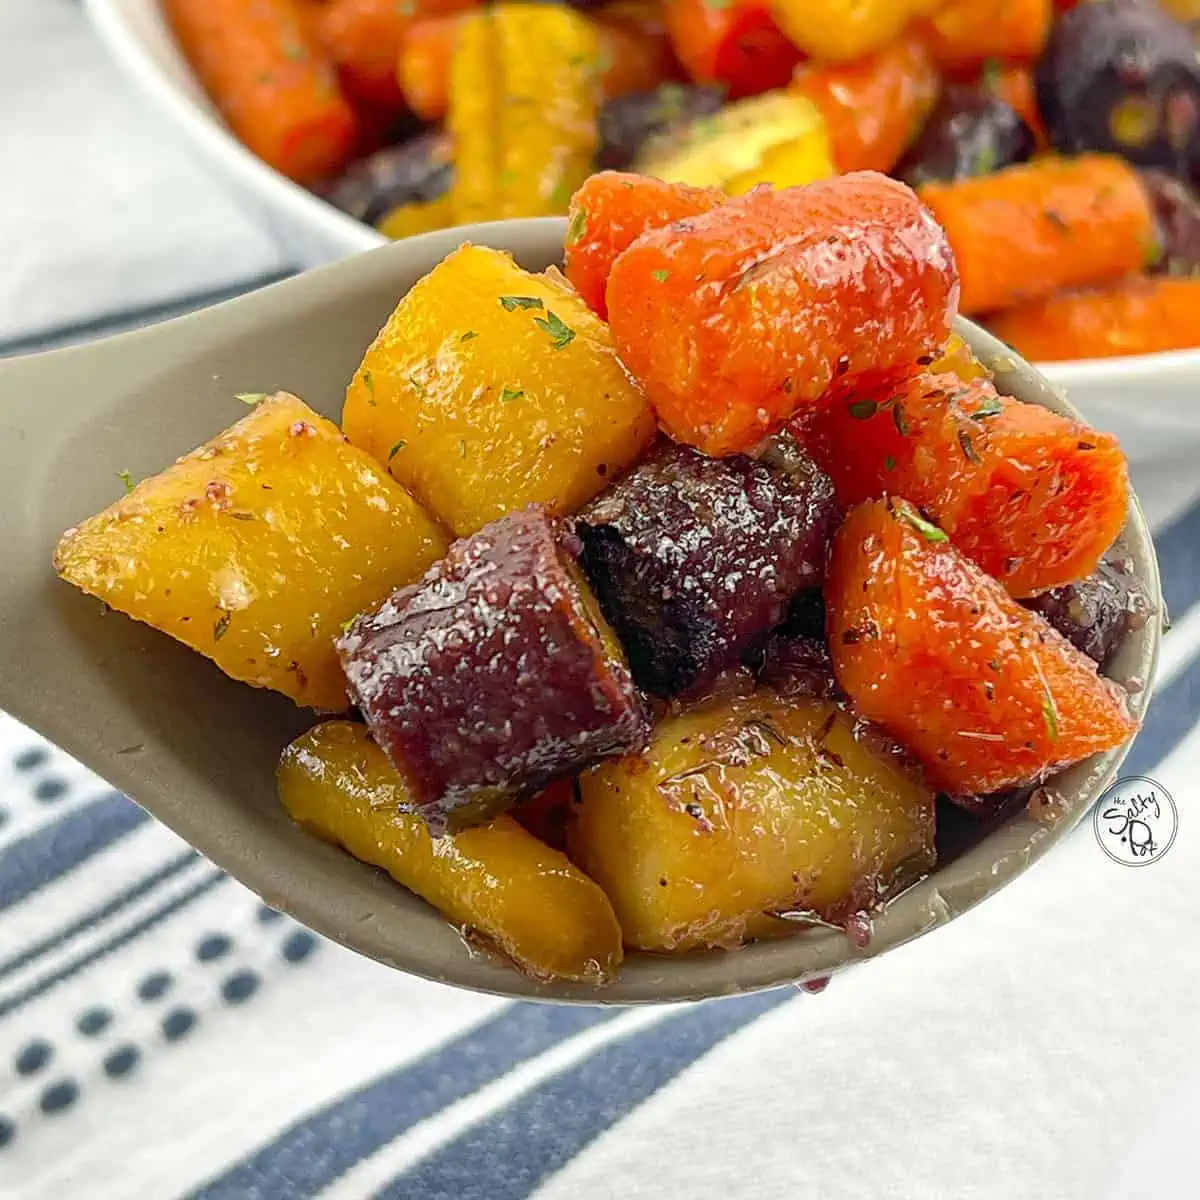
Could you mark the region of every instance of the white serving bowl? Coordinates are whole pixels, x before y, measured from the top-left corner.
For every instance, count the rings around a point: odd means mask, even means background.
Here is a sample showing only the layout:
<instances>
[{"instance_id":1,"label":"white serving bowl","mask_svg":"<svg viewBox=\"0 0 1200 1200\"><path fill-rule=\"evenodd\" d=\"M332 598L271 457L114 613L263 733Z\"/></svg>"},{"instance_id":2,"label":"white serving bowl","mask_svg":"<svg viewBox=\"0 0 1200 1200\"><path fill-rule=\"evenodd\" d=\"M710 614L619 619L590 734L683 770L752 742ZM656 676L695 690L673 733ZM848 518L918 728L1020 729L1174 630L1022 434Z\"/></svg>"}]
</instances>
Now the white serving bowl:
<instances>
[{"instance_id":1,"label":"white serving bowl","mask_svg":"<svg viewBox=\"0 0 1200 1200\"><path fill-rule=\"evenodd\" d=\"M289 260L308 268L383 244L386 238L279 174L251 153L231 134L197 82L168 29L157 0L83 0L94 25L124 71L142 88L152 106L191 143L260 217ZM1134 468L1200 449L1200 354L1199 350L1044 365L1042 371L1097 427L1117 434Z\"/></svg>"}]
</instances>

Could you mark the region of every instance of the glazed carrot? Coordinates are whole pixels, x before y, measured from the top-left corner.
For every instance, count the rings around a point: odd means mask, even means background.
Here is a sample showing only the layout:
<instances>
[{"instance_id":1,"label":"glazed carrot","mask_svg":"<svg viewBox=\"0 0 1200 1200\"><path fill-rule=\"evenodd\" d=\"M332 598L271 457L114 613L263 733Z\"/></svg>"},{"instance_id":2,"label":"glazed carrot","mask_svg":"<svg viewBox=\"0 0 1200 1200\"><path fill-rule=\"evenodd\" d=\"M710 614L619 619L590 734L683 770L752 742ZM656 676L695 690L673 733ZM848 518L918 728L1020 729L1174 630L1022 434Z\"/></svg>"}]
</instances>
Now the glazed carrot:
<instances>
[{"instance_id":1,"label":"glazed carrot","mask_svg":"<svg viewBox=\"0 0 1200 1200\"><path fill-rule=\"evenodd\" d=\"M615 98L635 92L648 91L681 75L659 5L620 0L599 10L594 18L600 33L601 49L601 88L606 98Z\"/></svg>"},{"instance_id":2,"label":"glazed carrot","mask_svg":"<svg viewBox=\"0 0 1200 1200\"><path fill-rule=\"evenodd\" d=\"M564 266L566 276L588 305L602 317L607 317L605 290L614 260L642 234L681 219L701 214L728 200L727 194L715 189L668 183L649 177L610 171L592 175L572 197L569 210L568 233L565 243Z\"/></svg>"},{"instance_id":3,"label":"glazed carrot","mask_svg":"<svg viewBox=\"0 0 1200 1200\"><path fill-rule=\"evenodd\" d=\"M913 360L945 343L957 304L957 274L946 238L911 189L874 172L859 172L780 191L757 189L699 216L644 234L614 262L606 292L610 323L621 359L643 386L666 433L713 456L745 452L823 394L835 375L849 377Z\"/></svg>"},{"instance_id":4,"label":"glazed carrot","mask_svg":"<svg viewBox=\"0 0 1200 1200\"><path fill-rule=\"evenodd\" d=\"M785 85L802 55L780 30L770 12L767 0L730 0L720 4L705 0L666 0L667 27L677 56L691 77L697 81L725 83L733 99L755 94Z\"/></svg>"},{"instance_id":5,"label":"glazed carrot","mask_svg":"<svg viewBox=\"0 0 1200 1200\"><path fill-rule=\"evenodd\" d=\"M1087 154L1073 159L1045 159L1014 166L993 175L922 187L919 193L947 234L962 276L961 309L966 314L989 312L1050 294L1062 288L1103 282L1141 268L1158 249L1151 204L1135 171L1120 158Z\"/></svg>"},{"instance_id":6,"label":"glazed carrot","mask_svg":"<svg viewBox=\"0 0 1200 1200\"><path fill-rule=\"evenodd\" d=\"M988 323L994 332L1029 360L1043 362L1142 354L1200 347L1200 278L1132 277L1101 288L1063 293L997 314Z\"/></svg>"},{"instance_id":7,"label":"glazed carrot","mask_svg":"<svg viewBox=\"0 0 1200 1200\"><path fill-rule=\"evenodd\" d=\"M1049 143L1038 104L1032 71L1029 67L1017 64L1001 65L997 64L984 70L982 80L985 87L1015 110L1032 132L1039 149L1045 149Z\"/></svg>"},{"instance_id":8,"label":"glazed carrot","mask_svg":"<svg viewBox=\"0 0 1200 1200\"><path fill-rule=\"evenodd\" d=\"M834 539L825 587L830 651L837 679L861 715L881 725L923 762L930 783L953 794L988 794L1036 780L1061 767L1122 744L1136 730L1117 684L1098 676L1095 665L1039 616L1018 604L997 583L961 554L938 527L924 520L907 500L869 502L852 511Z\"/></svg>"},{"instance_id":9,"label":"glazed carrot","mask_svg":"<svg viewBox=\"0 0 1200 1200\"><path fill-rule=\"evenodd\" d=\"M993 59L1031 61L1039 55L1046 42L1053 15L1052 0L952 0L928 20L923 31L935 60L942 71L953 72Z\"/></svg>"},{"instance_id":10,"label":"glazed carrot","mask_svg":"<svg viewBox=\"0 0 1200 1200\"><path fill-rule=\"evenodd\" d=\"M905 35L868 57L842 64L801 64L794 74L792 88L815 102L824 115L836 164L842 172L867 169L889 172L915 137L938 97L939 78L927 49L919 38Z\"/></svg>"},{"instance_id":11,"label":"glazed carrot","mask_svg":"<svg viewBox=\"0 0 1200 1200\"><path fill-rule=\"evenodd\" d=\"M397 79L397 63L403 41L409 28L418 18L442 15L477 7L479 0L328 0L322 24L322 42L337 65L344 90L359 104L395 116L405 109L404 97Z\"/></svg>"},{"instance_id":12,"label":"glazed carrot","mask_svg":"<svg viewBox=\"0 0 1200 1200\"><path fill-rule=\"evenodd\" d=\"M450 67L460 26L466 14L459 13L420 19L414 22L405 35L398 59L397 78L402 92L410 108L426 122L440 121L448 111Z\"/></svg>"},{"instance_id":13,"label":"glazed carrot","mask_svg":"<svg viewBox=\"0 0 1200 1200\"><path fill-rule=\"evenodd\" d=\"M164 11L183 50L210 96L241 141L268 164L301 183L311 183L336 173L346 165L358 140L355 115L340 92L329 60L307 40L301 16L293 0L261 0L250 6L239 0L164 0Z\"/></svg>"},{"instance_id":14,"label":"glazed carrot","mask_svg":"<svg viewBox=\"0 0 1200 1200\"><path fill-rule=\"evenodd\" d=\"M1090 575L1125 523L1128 500L1127 465L1115 438L1045 409L999 396L989 380L920 372L886 386L860 387L840 384L804 422L797 435L813 458L832 477L839 502L847 507L888 494L906 497L938 523L962 552L1019 598Z\"/></svg>"},{"instance_id":15,"label":"glazed carrot","mask_svg":"<svg viewBox=\"0 0 1200 1200\"><path fill-rule=\"evenodd\" d=\"M325 0L296 0L297 10L305 36L310 45L322 45L321 29L326 5Z\"/></svg>"},{"instance_id":16,"label":"glazed carrot","mask_svg":"<svg viewBox=\"0 0 1200 1200\"><path fill-rule=\"evenodd\" d=\"M876 52L897 38L913 20L929 15L947 0L770 0L771 10L784 34L807 55L820 61L839 62L852 61Z\"/></svg>"}]
</instances>

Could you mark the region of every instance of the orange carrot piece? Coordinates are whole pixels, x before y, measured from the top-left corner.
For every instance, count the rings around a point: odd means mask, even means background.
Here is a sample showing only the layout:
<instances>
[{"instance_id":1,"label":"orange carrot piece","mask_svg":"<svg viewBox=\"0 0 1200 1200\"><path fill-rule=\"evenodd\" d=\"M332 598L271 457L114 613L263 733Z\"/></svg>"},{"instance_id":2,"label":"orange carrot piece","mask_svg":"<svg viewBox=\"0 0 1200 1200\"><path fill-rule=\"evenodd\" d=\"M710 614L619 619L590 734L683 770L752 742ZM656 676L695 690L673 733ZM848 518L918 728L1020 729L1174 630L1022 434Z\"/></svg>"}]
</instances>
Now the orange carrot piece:
<instances>
[{"instance_id":1,"label":"orange carrot piece","mask_svg":"<svg viewBox=\"0 0 1200 1200\"><path fill-rule=\"evenodd\" d=\"M952 0L949 4L940 8L926 23L923 31L937 65L950 74L995 59L1027 62L1037 58L1045 44L1053 17L1052 0Z\"/></svg>"},{"instance_id":2,"label":"orange carrot piece","mask_svg":"<svg viewBox=\"0 0 1200 1200\"><path fill-rule=\"evenodd\" d=\"M999 313L989 319L989 327L1028 360L1045 362L1144 354L1200 347L1200 279L1134 276L1105 287L1065 293Z\"/></svg>"},{"instance_id":3,"label":"orange carrot piece","mask_svg":"<svg viewBox=\"0 0 1200 1200\"><path fill-rule=\"evenodd\" d=\"M592 175L573 196L569 207L568 234L565 242L564 269L569 281L593 310L606 319L605 290L614 260L642 234L688 217L697 216L729 200L720 190L664 182L650 177L609 171Z\"/></svg>"},{"instance_id":4,"label":"orange carrot piece","mask_svg":"<svg viewBox=\"0 0 1200 1200\"><path fill-rule=\"evenodd\" d=\"M847 507L886 495L904 496L936 520L962 552L1019 598L1090 575L1123 528L1127 512L1128 480L1126 461L1115 438L1045 409L999 396L990 381L919 372L885 386L867 388L839 385L801 424L797 434L813 458L832 477L840 504Z\"/></svg>"},{"instance_id":5,"label":"orange carrot piece","mask_svg":"<svg viewBox=\"0 0 1200 1200\"><path fill-rule=\"evenodd\" d=\"M1136 173L1125 161L1113 156L1087 155L1068 160L1049 158L1011 167L992 175L946 183L932 183L920 188L920 196L945 230L957 260L962 282L961 309L966 314L986 313L1050 294L1060 289L1105 282L1141 268L1158 250L1152 206Z\"/></svg>"},{"instance_id":6,"label":"orange carrot piece","mask_svg":"<svg viewBox=\"0 0 1200 1200\"><path fill-rule=\"evenodd\" d=\"M720 4L707 0L666 0L667 27L677 56L691 77L697 81L725 83L731 99L736 99L784 86L803 56L780 30L769 10L768 0L733 0Z\"/></svg>"},{"instance_id":7,"label":"orange carrot piece","mask_svg":"<svg viewBox=\"0 0 1200 1200\"><path fill-rule=\"evenodd\" d=\"M681 72L659 5L620 0L599 10L593 15L600 34L601 50L601 88L605 98L615 98L632 93L651 90L663 83L680 77Z\"/></svg>"},{"instance_id":8,"label":"orange carrot piece","mask_svg":"<svg viewBox=\"0 0 1200 1200\"><path fill-rule=\"evenodd\" d=\"M1049 144L1048 138L1039 108L1032 71L1028 66L1009 64L986 70L983 75L983 83L986 88L1016 111L1033 133L1038 149L1045 149Z\"/></svg>"},{"instance_id":9,"label":"orange carrot piece","mask_svg":"<svg viewBox=\"0 0 1200 1200\"><path fill-rule=\"evenodd\" d=\"M341 171L351 158L358 136L356 116L339 90L335 74L326 56L307 39L303 20L293 0L260 0L249 6L241 0L164 0L164 11L184 53L219 110L245 145L271 166L301 183L312 183Z\"/></svg>"},{"instance_id":10,"label":"orange carrot piece","mask_svg":"<svg viewBox=\"0 0 1200 1200\"><path fill-rule=\"evenodd\" d=\"M401 90L410 108L426 122L440 121L448 112L450 69L460 26L468 14L458 13L421 19L414 22L405 35L398 59L397 76Z\"/></svg>"},{"instance_id":11,"label":"orange carrot piece","mask_svg":"<svg viewBox=\"0 0 1200 1200\"><path fill-rule=\"evenodd\" d=\"M323 42L337 65L344 90L360 105L393 117L405 111L405 100L397 76L397 65L402 45L409 29L419 18L443 15L478 7L480 0L328 0L322 25Z\"/></svg>"},{"instance_id":12,"label":"orange carrot piece","mask_svg":"<svg viewBox=\"0 0 1200 1200\"><path fill-rule=\"evenodd\" d=\"M646 390L664 430L673 438L714 456L745 452L823 394L835 376L847 377L913 360L945 343L957 304L957 275L946 238L913 192L903 184L872 172L858 172L786 190L757 189L699 216L644 234L614 262L606 292L610 323L620 357Z\"/></svg>"},{"instance_id":13,"label":"orange carrot piece","mask_svg":"<svg viewBox=\"0 0 1200 1200\"><path fill-rule=\"evenodd\" d=\"M941 530L924 520L907 500L869 502L852 511L835 537L825 585L830 650L837 678L859 713L882 726L923 762L930 783L955 795L983 795L1035 781L1066 765L1123 744L1138 727L1126 711L1122 689L1097 674L1096 666L1038 615L1017 604L997 583L957 551Z\"/></svg>"},{"instance_id":14,"label":"orange carrot piece","mask_svg":"<svg viewBox=\"0 0 1200 1200\"><path fill-rule=\"evenodd\" d=\"M794 73L792 89L814 101L825 117L835 164L843 172L867 169L889 172L918 133L937 99L940 81L925 43L915 36L903 36L872 55L847 63L801 64Z\"/></svg>"}]
</instances>

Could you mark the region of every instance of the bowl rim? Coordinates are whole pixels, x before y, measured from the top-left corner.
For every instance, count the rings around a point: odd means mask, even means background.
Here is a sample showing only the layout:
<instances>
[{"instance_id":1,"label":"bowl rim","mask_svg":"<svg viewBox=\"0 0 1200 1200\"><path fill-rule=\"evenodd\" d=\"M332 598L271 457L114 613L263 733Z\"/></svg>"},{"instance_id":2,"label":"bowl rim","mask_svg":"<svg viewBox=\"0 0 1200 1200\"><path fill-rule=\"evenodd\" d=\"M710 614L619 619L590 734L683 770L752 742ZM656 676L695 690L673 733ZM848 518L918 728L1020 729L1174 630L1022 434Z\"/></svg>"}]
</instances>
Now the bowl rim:
<instances>
[{"instance_id":1,"label":"bowl rim","mask_svg":"<svg viewBox=\"0 0 1200 1200\"><path fill-rule=\"evenodd\" d=\"M227 125L213 106L189 94L139 33L131 16L135 6L161 29L179 69L203 91L169 28L158 0L83 0L84 9L112 56L150 101L156 102L186 134L246 188L296 220L307 222L315 233L343 246L347 255L384 245L390 240L369 225L355 219L315 193L285 176L249 150Z\"/></svg>"}]
</instances>

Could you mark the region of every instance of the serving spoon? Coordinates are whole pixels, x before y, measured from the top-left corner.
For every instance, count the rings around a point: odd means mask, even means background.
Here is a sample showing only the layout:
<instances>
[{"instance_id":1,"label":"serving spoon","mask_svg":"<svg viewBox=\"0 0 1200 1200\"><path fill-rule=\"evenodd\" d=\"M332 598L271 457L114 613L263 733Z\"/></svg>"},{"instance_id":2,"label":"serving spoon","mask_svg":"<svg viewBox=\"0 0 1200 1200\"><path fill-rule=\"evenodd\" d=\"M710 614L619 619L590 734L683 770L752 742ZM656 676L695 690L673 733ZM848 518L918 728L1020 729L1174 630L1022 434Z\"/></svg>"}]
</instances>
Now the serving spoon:
<instances>
[{"instance_id":1,"label":"serving spoon","mask_svg":"<svg viewBox=\"0 0 1200 1200\"><path fill-rule=\"evenodd\" d=\"M666 957L632 953L616 981L601 990L579 983L537 982L465 942L434 910L382 874L294 826L275 797L274 771L282 747L315 719L281 696L235 683L204 658L164 635L114 612L55 578L50 559L60 533L118 498L126 470L137 478L153 474L245 414L236 393L291 391L328 417L339 419L346 382L400 296L464 240L508 250L526 269L539 270L560 261L566 222L554 218L494 223L430 234L347 259L192 315L90 345L0 362L0 510L5 558L0 587L0 706L65 749L273 905L320 932L375 959L426 978L505 996L588 1003L644 1003L708 998L821 977L939 927L1005 885L1067 833L1113 779L1128 747L1096 756L1051 779L1037 814L1021 810L876 915L869 944L861 948L837 930L819 929L737 950ZM1034 369L980 329L962 320L958 330L994 374L1000 391L1072 416L1079 415ZM1146 684L1130 701L1139 720L1147 704L1162 629L1155 619L1124 637L1111 673ZM1158 568L1145 521L1133 495L1122 541L1153 604L1161 611Z\"/></svg>"}]
</instances>

